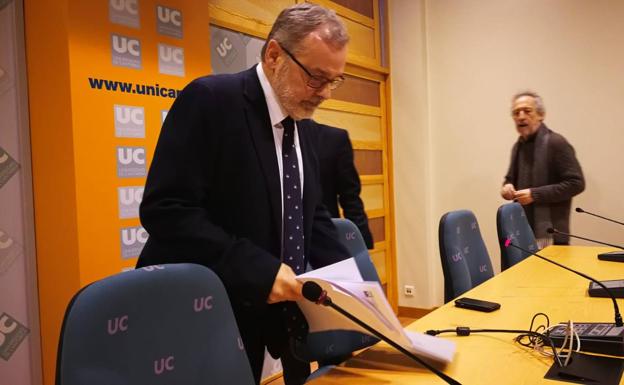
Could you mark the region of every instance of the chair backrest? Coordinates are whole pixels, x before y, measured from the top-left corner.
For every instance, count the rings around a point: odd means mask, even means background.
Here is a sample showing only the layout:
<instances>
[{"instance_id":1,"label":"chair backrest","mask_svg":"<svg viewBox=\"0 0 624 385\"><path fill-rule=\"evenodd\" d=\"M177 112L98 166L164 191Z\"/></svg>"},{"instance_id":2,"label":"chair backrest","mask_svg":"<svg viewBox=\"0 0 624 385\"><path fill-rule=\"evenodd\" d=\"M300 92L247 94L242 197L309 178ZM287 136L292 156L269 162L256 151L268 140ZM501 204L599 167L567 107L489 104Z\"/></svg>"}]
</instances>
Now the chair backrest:
<instances>
[{"instance_id":1,"label":"chair backrest","mask_svg":"<svg viewBox=\"0 0 624 385\"><path fill-rule=\"evenodd\" d=\"M501 255L501 270L504 270L512 266L521 261L530 255L517 248L505 246L506 239L511 239L513 243L520 247L532 252L539 251L536 239L528 221L523 207L517 202L506 204L499 207L497 211L497 231Z\"/></svg>"},{"instance_id":2,"label":"chair backrest","mask_svg":"<svg viewBox=\"0 0 624 385\"><path fill-rule=\"evenodd\" d=\"M331 218L332 221L337 229L340 241L348 250L350 254L354 258L362 276L365 281L375 281L380 282L379 277L370 257L367 247L359 229L353 222L348 219L342 218Z\"/></svg>"},{"instance_id":3,"label":"chair backrest","mask_svg":"<svg viewBox=\"0 0 624 385\"><path fill-rule=\"evenodd\" d=\"M444 291L445 303L494 276L490 258L481 235L476 217L470 210L459 210L449 212L442 216L439 226L439 246L445 284Z\"/></svg>"},{"instance_id":4,"label":"chair backrest","mask_svg":"<svg viewBox=\"0 0 624 385\"><path fill-rule=\"evenodd\" d=\"M216 274L204 266L191 264L172 264L151 266L115 275L90 284L77 293L68 305L61 332L57 361L56 385L129 385L148 384L152 385L179 384L191 385L224 384L254 384L254 380L226 291Z\"/></svg>"},{"instance_id":5,"label":"chair backrest","mask_svg":"<svg viewBox=\"0 0 624 385\"><path fill-rule=\"evenodd\" d=\"M352 352L372 345L378 342L378 339L367 334L354 331L338 330L314 332L308 334L305 344L297 343L294 348L296 356L307 361L318 361L322 363L338 363L348 357ZM356 225L348 219L338 218L331 218L337 228L340 241L348 250L353 257L362 277L366 281L372 281L381 282L360 232Z\"/></svg>"}]
</instances>

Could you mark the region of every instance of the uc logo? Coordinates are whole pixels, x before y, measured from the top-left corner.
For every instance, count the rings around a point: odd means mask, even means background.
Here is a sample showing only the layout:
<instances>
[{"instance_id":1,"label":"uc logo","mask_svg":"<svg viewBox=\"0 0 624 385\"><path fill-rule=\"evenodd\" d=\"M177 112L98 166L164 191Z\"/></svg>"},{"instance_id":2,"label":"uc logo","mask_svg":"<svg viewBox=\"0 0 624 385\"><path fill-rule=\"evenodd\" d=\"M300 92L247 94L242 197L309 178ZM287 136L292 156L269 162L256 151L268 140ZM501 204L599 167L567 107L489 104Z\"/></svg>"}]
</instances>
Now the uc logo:
<instances>
[{"instance_id":1,"label":"uc logo","mask_svg":"<svg viewBox=\"0 0 624 385\"><path fill-rule=\"evenodd\" d=\"M142 187L129 187L125 188L121 188L120 200L123 205L130 205L141 202L143 196L144 188Z\"/></svg>"},{"instance_id":2,"label":"uc logo","mask_svg":"<svg viewBox=\"0 0 624 385\"><path fill-rule=\"evenodd\" d=\"M121 54L129 53L133 56L138 57L140 56L140 44L139 40L135 39L128 38L123 36L113 35L112 41L113 43L113 49L117 52Z\"/></svg>"},{"instance_id":3,"label":"uc logo","mask_svg":"<svg viewBox=\"0 0 624 385\"><path fill-rule=\"evenodd\" d=\"M182 23L181 20L181 15L180 11L158 5L157 8L157 13L158 19L164 23L170 23L178 27L180 27Z\"/></svg>"},{"instance_id":4,"label":"uc logo","mask_svg":"<svg viewBox=\"0 0 624 385\"><path fill-rule=\"evenodd\" d=\"M453 262L458 262L463 259L461 253L462 252L458 252L458 253L452 255L452 258Z\"/></svg>"},{"instance_id":5,"label":"uc logo","mask_svg":"<svg viewBox=\"0 0 624 385\"><path fill-rule=\"evenodd\" d=\"M13 240L9 237L2 231L0 231L0 249L6 249L13 245ZM6 237L6 241L2 239Z\"/></svg>"},{"instance_id":6,"label":"uc logo","mask_svg":"<svg viewBox=\"0 0 624 385\"><path fill-rule=\"evenodd\" d=\"M213 306L211 302L213 298L213 296L206 296L208 297L204 297L196 298L194 300L194 305L193 307L195 312L199 312L203 310L208 310L212 309Z\"/></svg>"},{"instance_id":7,"label":"uc logo","mask_svg":"<svg viewBox=\"0 0 624 385\"><path fill-rule=\"evenodd\" d=\"M124 332L128 330L128 315L125 315L121 317L116 317L113 319L109 319L107 325L107 330L109 335L113 335L117 333L119 331Z\"/></svg>"},{"instance_id":8,"label":"uc logo","mask_svg":"<svg viewBox=\"0 0 624 385\"><path fill-rule=\"evenodd\" d=\"M487 267L486 265L483 265L479 266L479 270L482 274L483 273L487 271Z\"/></svg>"},{"instance_id":9,"label":"uc logo","mask_svg":"<svg viewBox=\"0 0 624 385\"><path fill-rule=\"evenodd\" d=\"M183 52L182 48L172 47L163 45L159 45L159 54L161 59L165 62L174 62L178 64L183 64Z\"/></svg>"},{"instance_id":10,"label":"uc logo","mask_svg":"<svg viewBox=\"0 0 624 385\"><path fill-rule=\"evenodd\" d=\"M141 164L139 165L145 164L145 148L121 148L121 146L118 150L118 159L120 163L124 165L128 165L132 163L137 164Z\"/></svg>"},{"instance_id":11,"label":"uc logo","mask_svg":"<svg viewBox=\"0 0 624 385\"><path fill-rule=\"evenodd\" d=\"M5 336L10 333L14 331L17 327L17 323L14 321L10 321L7 315L3 315L0 319L0 345L1 347L4 343L6 338ZM11 322L8 324L7 320Z\"/></svg>"},{"instance_id":12,"label":"uc logo","mask_svg":"<svg viewBox=\"0 0 624 385\"><path fill-rule=\"evenodd\" d=\"M138 7L137 0L110 0L110 3L111 7L118 11L126 12L133 15L137 15L138 13Z\"/></svg>"},{"instance_id":13,"label":"uc logo","mask_svg":"<svg viewBox=\"0 0 624 385\"><path fill-rule=\"evenodd\" d=\"M149 272L157 270L162 270L166 269L162 266L160 265L153 265L149 266L146 266L142 268L144 270Z\"/></svg>"},{"instance_id":14,"label":"uc logo","mask_svg":"<svg viewBox=\"0 0 624 385\"><path fill-rule=\"evenodd\" d=\"M162 374L165 370L168 371L173 371L174 369L174 359L173 355L168 357L159 359L154 361L154 372L157 376L158 375Z\"/></svg>"},{"instance_id":15,"label":"uc logo","mask_svg":"<svg viewBox=\"0 0 624 385\"><path fill-rule=\"evenodd\" d=\"M217 46L217 50L218 54L222 57L225 57L230 50L231 50L233 46L232 45L229 41L228 37L225 37L221 43Z\"/></svg>"},{"instance_id":16,"label":"uc logo","mask_svg":"<svg viewBox=\"0 0 624 385\"><path fill-rule=\"evenodd\" d=\"M356 238L355 232L348 232L345 234L346 240L355 240Z\"/></svg>"},{"instance_id":17,"label":"uc logo","mask_svg":"<svg viewBox=\"0 0 624 385\"><path fill-rule=\"evenodd\" d=\"M132 123L136 125L144 125L144 112L142 108L131 107L123 106L115 106L115 118L119 123L124 124Z\"/></svg>"},{"instance_id":18,"label":"uc logo","mask_svg":"<svg viewBox=\"0 0 624 385\"><path fill-rule=\"evenodd\" d=\"M124 245L130 246L134 244L138 241L140 243L145 244L148 238L148 233L144 228L140 227L136 227L132 228L126 228L122 229L122 241Z\"/></svg>"}]
</instances>

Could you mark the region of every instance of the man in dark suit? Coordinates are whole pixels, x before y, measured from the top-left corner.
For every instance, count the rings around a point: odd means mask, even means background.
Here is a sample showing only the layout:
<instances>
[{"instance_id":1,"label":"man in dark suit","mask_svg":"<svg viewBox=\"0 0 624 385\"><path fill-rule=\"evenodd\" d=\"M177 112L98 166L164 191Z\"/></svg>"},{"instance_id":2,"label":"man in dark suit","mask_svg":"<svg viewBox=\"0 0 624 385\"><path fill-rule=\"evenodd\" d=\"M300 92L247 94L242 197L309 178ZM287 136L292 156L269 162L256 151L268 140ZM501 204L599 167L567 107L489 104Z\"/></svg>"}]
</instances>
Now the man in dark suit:
<instances>
[{"instance_id":1,"label":"man in dark suit","mask_svg":"<svg viewBox=\"0 0 624 385\"><path fill-rule=\"evenodd\" d=\"M348 38L345 27L334 12L316 5L304 3L284 9L277 18L262 50L262 63L238 74L210 76L197 79L186 86L172 106L163 125L148 176L140 212L141 222L150 235L136 267L155 264L189 262L205 265L217 273L227 289L256 382L260 381L265 345L274 357L281 357L286 384L301 384L309 371L309 364L298 361L290 353L289 344L295 339L304 339L307 325L294 301L302 299L301 286L296 277L308 262L314 269L349 257L347 250L339 243L336 230L322 204L317 162L308 128L315 123L307 119L343 80Z\"/></svg>"},{"instance_id":2,"label":"man in dark suit","mask_svg":"<svg viewBox=\"0 0 624 385\"><path fill-rule=\"evenodd\" d=\"M361 188L360 179L354 164L354 159L352 146L347 130L321 124L317 124L314 132L317 142L316 150L319 160L321 181L323 194L323 202L332 217L340 217L338 203L343 210L344 217L350 220L358 227L368 249L374 249L374 244L368 224L368 219L360 196Z\"/></svg>"}]
</instances>

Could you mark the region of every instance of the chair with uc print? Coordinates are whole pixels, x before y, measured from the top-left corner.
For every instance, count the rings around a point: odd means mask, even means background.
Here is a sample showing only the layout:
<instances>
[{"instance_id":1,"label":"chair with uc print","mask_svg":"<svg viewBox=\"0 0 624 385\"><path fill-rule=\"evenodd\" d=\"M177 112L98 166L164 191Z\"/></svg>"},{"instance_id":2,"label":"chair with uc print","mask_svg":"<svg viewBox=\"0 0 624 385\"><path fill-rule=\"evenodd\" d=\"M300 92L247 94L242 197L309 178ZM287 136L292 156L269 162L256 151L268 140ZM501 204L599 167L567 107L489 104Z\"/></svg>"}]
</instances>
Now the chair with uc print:
<instances>
[{"instance_id":1,"label":"chair with uc print","mask_svg":"<svg viewBox=\"0 0 624 385\"><path fill-rule=\"evenodd\" d=\"M174 384L197 385L220 384L254 384L253 377L226 291L216 274L204 266L192 264L171 264L150 266L112 276L88 285L74 296L67 308L61 332L57 361L56 385L107 385Z\"/></svg>"},{"instance_id":2,"label":"chair with uc print","mask_svg":"<svg viewBox=\"0 0 624 385\"><path fill-rule=\"evenodd\" d=\"M354 351L368 347L378 342L377 338L360 332L343 330L335 330L333 331L313 332L309 333L305 344L295 344L294 349L295 355L306 361L319 361L319 368L307 379L310 381L326 372L334 366L349 358ZM380 280L360 231L354 223L347 219L339 218L331 218L338 231L339 239L353 257L362 277L366 281L373 281L380 282Z\"/></svg>"},{"instance_id":3,"label":"chair with uc print","mask_svg":"<svg viewBox=\"0 0 624 385\"><path fill-rule=\"evenodd\" d=\"M445 304L465 292L494 276L490 258L480 232L478 223L474 214L468 210L458 210L449 212L443 215L439 224L439 244L444 280L444 298Z\"/></svg>"},{"instance_id":4,"label":"chair with uc print","mask_svg":"<svg viewBox=\"0 0 624 385\"><path fill-rule=\"evenodd\" d=\"M531 255L515 247L508 247L506 243L508 239L518 246L530 252L539 252L538 245L523 208L518 202L501 205L497 211L497 231L501 255L501 270L505 270L523 260Z\"/></svg>"}]
</instances>

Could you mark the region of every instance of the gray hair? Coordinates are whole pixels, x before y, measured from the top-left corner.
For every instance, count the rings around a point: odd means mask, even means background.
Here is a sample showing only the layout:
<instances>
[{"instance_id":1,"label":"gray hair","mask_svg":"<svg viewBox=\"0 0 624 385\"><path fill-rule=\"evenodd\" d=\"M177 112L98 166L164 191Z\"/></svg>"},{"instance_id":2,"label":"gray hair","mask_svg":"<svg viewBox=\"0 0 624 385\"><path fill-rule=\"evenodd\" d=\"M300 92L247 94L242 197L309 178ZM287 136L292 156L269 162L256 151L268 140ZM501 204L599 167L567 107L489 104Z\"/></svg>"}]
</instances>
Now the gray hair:
<instances>
[{"instance_id":1,"label":"gray hair","mask_svg":"<svg viewBox=\"0 0 624 385\"><path fill-rule=\"evenodd\" d=\"M276 40L283 47L292 52L296 52L300 42L311 33L326 25L327 29L323 34L322 39L337 48L342 48L348 43L349 37L345 25L336 14L335 11L314 4L304 3L300 3L282 10L275 21L264 45L261 51L261 55L263 62L268 42L272 39Z\"/></svg>"},{"instance_id":2,"label":"gray hair","mask_svg":"<svg viewBox=\"0 0 624 385\"><path fill-rule=\"evenodd\" d=\"M535 102L536 107L536 111L539 115L544 116L545 114L545 107L543 101L541 97L537 92L529 90L525 90L517 93L512 97L512 105L518 99L525 96L528 96L533 98Z\"/></svg>"}]
</instances>

